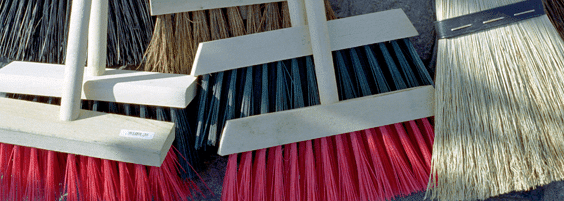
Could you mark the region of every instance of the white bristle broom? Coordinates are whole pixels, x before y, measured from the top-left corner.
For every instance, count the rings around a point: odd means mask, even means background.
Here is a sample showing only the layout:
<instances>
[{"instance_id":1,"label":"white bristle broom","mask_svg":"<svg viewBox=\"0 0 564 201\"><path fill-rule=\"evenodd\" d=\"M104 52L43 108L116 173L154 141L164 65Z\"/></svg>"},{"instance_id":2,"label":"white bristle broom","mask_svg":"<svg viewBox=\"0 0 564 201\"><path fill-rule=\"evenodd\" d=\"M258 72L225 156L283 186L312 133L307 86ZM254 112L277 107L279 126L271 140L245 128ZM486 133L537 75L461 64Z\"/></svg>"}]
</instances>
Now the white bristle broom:
<instances>
[{"instance_id":1,"label":"white bristle broom","mask_svg":"<svg viewBox=\"0 0 564 201\"><path fill-rule=\"evenodd\" d=\"M542 13L537 16L510 24L451 38L440 39L438 45L438 53L436 83L436 94L435 139L433 149L431 176L426 197L431 199L450 200L469 200L482 199L510 192L527 190L556 181L564 179L564 112L564 43L546 15ZM542 0L521 1L517 0L436 0L437 20L441 21L495 8L503 10L488 13L470 23L463 23L448 30L454 32L461 31L530 14L542 12ZM511 8L503 7L511 4L519 5Z\"/></svg>"}]
</instances>

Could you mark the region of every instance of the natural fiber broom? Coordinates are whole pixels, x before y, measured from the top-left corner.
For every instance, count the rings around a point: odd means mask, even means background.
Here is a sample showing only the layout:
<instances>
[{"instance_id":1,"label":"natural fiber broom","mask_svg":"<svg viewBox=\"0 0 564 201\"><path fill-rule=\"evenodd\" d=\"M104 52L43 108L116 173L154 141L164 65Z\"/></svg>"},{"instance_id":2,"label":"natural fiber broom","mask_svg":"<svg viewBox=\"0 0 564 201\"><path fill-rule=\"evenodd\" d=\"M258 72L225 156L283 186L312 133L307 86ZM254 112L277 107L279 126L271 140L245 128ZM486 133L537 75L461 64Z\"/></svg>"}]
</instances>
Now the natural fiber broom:
<instances>
[{"instance_id":1,"label":"natural fiber broom","mask_svg":"<svg viewBox=\"0 0 564 201\"><path fill-rule=\"evenodd\" d=\"M527 190L556 181L564 179L564 152L561 148L564 144L562 128L564 124L562 99L564 95L563 71L564 63L564 43L546 16L543 15L512 24L463 36L439 40L436 82L436 94L435 141L433 148L432 171L426 197L433 199L456 200L482 199L510 192ZM437 19L442 20L519 2L515 0L490 1L486 0L464 0L450 1L436 0Z\"/></svg>"}]
</instances>

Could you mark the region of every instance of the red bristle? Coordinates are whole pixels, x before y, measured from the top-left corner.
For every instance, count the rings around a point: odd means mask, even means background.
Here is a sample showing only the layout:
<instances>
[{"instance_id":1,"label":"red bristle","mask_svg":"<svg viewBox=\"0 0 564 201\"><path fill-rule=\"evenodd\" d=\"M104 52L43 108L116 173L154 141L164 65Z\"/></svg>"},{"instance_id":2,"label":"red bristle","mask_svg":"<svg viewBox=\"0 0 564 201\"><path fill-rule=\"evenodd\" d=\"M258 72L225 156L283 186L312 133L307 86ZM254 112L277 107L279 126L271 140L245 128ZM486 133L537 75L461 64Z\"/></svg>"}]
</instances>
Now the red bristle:
<instances>
[{"instance_id":1,"label":"red bristle","mask_svg":"<svg viewBox=\"0 0 564 201\"><path fill-rule=\"evenodd\" d=\"M8 200L21 200L23 196L23 192L25 191L23 174L25 174L23 169L23 159L22 154L24 147L19 146L15 146L13 147L12 162L12 168L11 172L10 188L8 196Z\"/></svg>"},{"instance_id":2,"label":"red bristle","mask_svg":"<svg viewBox=\"0 0 564 201\"><path fill-rule=\"evenodd\" d=\"M325 194L326 200L337 200L341 197L337 181L337 174L338 168L334 160L336 156L334 153L335 147L334 149L332 137L320 138L321 150L321 154L323 170L323 174Z\"/></svg>"},{"instance_id":3,"label":"red bristle","mask_svg":"<svg viewBox=\"0 0 564 201\"><path fill-rule=\"evenodd\" d=\"M86 193L86 199L89 201L95 201L102 200L103 196L102 189L102 179L100 170L102 169L101 163L100 159L95 158L91 157L86 157L85 161L86 165L86 169L85 173L86 179L84 180L85 186L87 186L85 193Z\"/></svg>"},{"instance_id":4,"label":"red bristle","mask_svg":"<svg viewBox=\"0 0 564 201\"><path fill-rule=\"evenodd\" d=\"M1 151L3 152L1 153L2 159L1 157L2 162L1 163L0 170L2 170L2 176L0 179L0 200L7 200L8 198L10 187L11 178L12 172L11 174L13 163L12 165L13 149L13 145L6 144L2 144Z\"/></svg>"},{"instance_id":5,"label":"red bristle","mask_svg":"<svg viewBox=\"0 0 564 201\"><path fill-rule=\"evenodd\" d=\"M299 150L298 157L298 164L299 162L298 175L300 176L299 183L299 188L303 190L300 190L300 200L306 200L307 196L306 194L308 193L306 188L307 188L306 180L305 176L306 174L305 165L306 167L305 160L306 156L305 155L306 146L307 145L303 142L299 142L298 145L298 152Z\"/></svg>"},{"instance_id":6,"label":"red bristle","mask_svg":"<svg viewBox=\"0 0 564 201\"><path fill-rule=\"evenodd\" d=\"M87 193L88 188L87 179L87 165L88 157L86 156L79 156L79 161L78 170L81 192L85 193L84 194L85 199L88 200L89 197Z\"/></svg>"},{"instance_id":7,"label":"red bristle","mask_svg":"<svg viewBox=\"0 0 564 201\"><path fill-rule=\"evenodd\" d=\"M30 161L28 165L29 167L27 178L25 193L25 200L44 200L43 195L45 194L41 191L43 190L42 172L43 168L40 163L38 156L39 154L37 148L30 148L29 161Z\"/></svg>"},{"instance_id":8,"label":"red bristle","mask_svg":"<svg viewBox=\"0 0 564 201\"><path fill-rule=\"evenodd\" d=\"M45 163L47 167L46 171L45 186L45 200L53 200L58 199L60 195L59 190L60 174L59 162L57 153L53 151L47 151L46 163Z\"/></svg>"},{"instance_id":9,"label":"red bristle","mask_svg":"<svg viewBox=\"0 0 564 201\"><path fill-rule=\"evenodd\" d=\"M412 171L415 177L414 183L417 185L415 191L420 191L424 190L428 181L429 171L427 170L421 157L418 153L418 149L413 145L410 139L405 130L405 128L402 123L398 123L393 125L395 130L396 135L393 136L397 139L396 140L400 141L404 152L407 156L408 161L411 166Z\"/></svg>"},{"instance_id":10,"label":"red bristle","mask_svg":"<svg viewBox=\"0 0 564 201\"><path fill-rule=\"evenodd\" d=\"M423 128L419 128L422 130L426 140L428 146L432 153L432 149L434 141L434 128L432 124L430 123L428 118L424 118L419 120L418 121L422 127Z\"/></svg>"},{"instance_id":11,"label":"red bristle","mask_svg":"<svg viewBox=\"0 0 564 201\"><path fill-rule=\"evenodd\" d=\"M221 197L222 201L233 201L237 200L238 193L237 190L238 186L237 185L237 154L232 154L228 156L228 161L224 178L222 193Z\"/></svg>"},{"instance_id":12,"label":"red bristle","mask_svg":"<svg viewBox=\"0 0 564 201\"><path fill-rule=\"evenodd\" d=\"M363 137L360 131L350 133L351 144L356 164L356 168L358 177L360 198L362 200L377 200L378 197L376 187L374 180L375 175L373 171L373 167L371 167L371 163L369 162L367 153L363 143Z\"/></svg>"},{"instance_id":13,"label":"red bristle","mask_svg":"<svg viewBox=\"0 0 564 201\"><path fill-rule=\"evenodd\" d=\"M134 189L132 185L132 181L127 164L123 162L118 162L119 179L120 193L119 200L122 201L128 201L133 199Z\"/></svg>"},{"instance_id":14,"label":"red bristle","mask_svg":"<svg viewBox=\"0 0 564 201\"><path fill-rule=\"evenodd\" d=\"M151 166L149 170L149 179L151 187L151 192L155 200L171 201L173 200L170 194L171 190L167 184L166 185L166 180L163 171L159 167L155 167Z\"/></svg>"},{"instance_id":15,"label":"red bristle","mask_svg":"<svg viewBox=\"0 0 564 201\"><path fill-rule=\"evenodd\" d=\"M266 177L266 154L267 150L265 149L261 149L255 152L255 158L256 156L253 167L254 179L252 189L254 193L253 194L253 200L258 201L265 201L267 200Z\"/></svg>"},{"instance_id":16,"label":"red bristle","mask_svg":"<svg viewBox=\"0 0 564 201\"><path fill-rule=\"evenodd\" d=\"M137 164L134 164L135 191L135 200L140 201L148 201L152 200L151 194L151 190L149 180L147 175L147 171L145 166Z\"/></svg>"},{"instance_id":17,"label":"red bristle","mask_svg":"<svg viewBox=\"0 0 564 201\"><path fill-rule=\"evenodd\" d=\"M277 201L284 201L286 196L285 194L283 177L284 173L283 160L283 155L282 146L275 146L277 147L270 148L269 151L267 166L268 170L267 180L268 200Z\"/></svg>"},{"instance_id":18,"label":"red bristle","mask_svg":"<svg viewBox=\"0 0 564 201\"><path fill-rule=\"evenodd\" d=\"M103 200L108 201L117 201L118 196L117 179L116 166L114 161L107 160L103 159L102 161L101 159L102 169L101 173L102 177L103 185L102 184L103 192Z\"/></svg>"},{"instance_id":19,"label":"red bristle","mask_svg":"<svg viewBox=\"0 0 564 201\"><path fill-rule=\"evenodd\" d=\"M284 184L285 190L286 200L293 201L300 201L299 173L298 150L297 143L293 143L285 146L284 155L284 176L285 174L284 180Z\"/></svg>"},{"instance_id":20,"label":"red bristle","mask_svg":"<svg viewBox=\"0 0 564 201\"><path fill-rule=\"evenodd\" d=\"M188 194L191 194L190 189L186 188L188 187L181 179L178 174L177 165L178 164L175 152L169 150L167 155L160 168L163 172L164 178L165 176L166 185L168 185L170 190L169 194L173 200L178 200L187 201Z\"/></svg>"},{"instance_id":21,"label":"red bristle","mask_svg":"<svg viewBox=\"0 0 564 201\"><path fill-rule=\"evenodd\" d=\"M343 134L335 136L336 149L337 153L338 168L339 178L339 188L341 196L340 200L360 200L359 194L357 190L358 189L353 175L357 175L353 172L353 168L357 168L348 160L354 157L348 152L349 149L348 144L346 137L347 134Z\"/></svg>"},{"instance_id":22,"label":"red bristle","mask_svg":"<svg viewBox=\"0 0 564 201\"><path fill-rule=\"evenodd\" d=\"M420 153L426 170L427 174L430 172L431 160L432 154L420 129L416 121L411 121L407 122L408 126L407 125L407 130L410 137L415 146L418 147L418 153Z\"/></svg>"},{"instance_id":23,"label":"red bristle","mask_svg":"<svg viewBox=\"0 0 564 201\"><path fill-rule=\"evenodd\" d=\"M75 155L73 154L68 154L67 156L65 173L64 184L66 194L66 200L69 201L78 201L82 199L79 197L81 194L80 190L78 187L78 174L76 165L77 163L77 159Z\"/></svg>"},{"instance_id":24,"label":"red bristle","mask_svg":"<svg viewBox=\"0 0 564 201\"><path fill-rule=\"evenodd\" d=\"M238 177L237 181L239 182L238 185L238 200L243 201L248 201L252 200L252 188L251 190L252 184L252 161L253 155L252 157L252 152L244 152L246 153L242 153L241 160L239 167L238 173Z\"/></svg>"},{"instance_id":25,"label":"red bristle","mask_svg":"<svg viewBox=\"0 0 564 201\"><path fill-rule=\"evenodd\" d=\"M384 147L383 143L379 140L375 129L368 129L364 131L365 135L368 149L371 157L372 165L374 169L375 182L376 190L376 194L379 195L377 200L390 200L394 197L394 189L392 188L392 184L386 173L393 171L390 169L386 169L386 167L390 167L388 159L387 154L383 148Z\"/></svg>"},{"instance_id":26,"label":"red bristle","mask_svg":"<svg viewBox=\"0 0 564 201\"><path fill-rule=\"evenodd\" d=\"M399 192L395 193L395 195L408 195L417 190L417 184L416 179L412 172L408 162L404 155L403 151L400 144L394 138L393 128L389 126L383 126L378 128L378 129L382 136L382 139L392 166L393 172L395 177Z\"/></svg>"},{"instance_id":27,"label":"red bristle","mask_svg":"<svg viewBox=\"0 0 564 201\"><path fill-rule=\"evenodd\" d=\"M317 164L315 169L316 173L317 184L318 194L319 195L318 199L321 200L328 200L327 198L324 177L327 176L323 174L323 165L321 153L321 140L319 139L314 139L313 141L314 155L315 163Z\"/></svg>"},{"instance_id":28,"label":"red bristle","mask_svg":"<svg viewBox=\"0 0 564 201\"><path fill-rule=\"evenodd\" d=\"M303 195L301 200L314 201L319 200L319 190L317 186L316 166L315 159L312 142L310 139L310 141L300 142L300 150L304 150L302 156L303 154L303 168L299 168L304 170L303 178L305 186L303 188L305 192Z\"/></svg>"}]
</instances>

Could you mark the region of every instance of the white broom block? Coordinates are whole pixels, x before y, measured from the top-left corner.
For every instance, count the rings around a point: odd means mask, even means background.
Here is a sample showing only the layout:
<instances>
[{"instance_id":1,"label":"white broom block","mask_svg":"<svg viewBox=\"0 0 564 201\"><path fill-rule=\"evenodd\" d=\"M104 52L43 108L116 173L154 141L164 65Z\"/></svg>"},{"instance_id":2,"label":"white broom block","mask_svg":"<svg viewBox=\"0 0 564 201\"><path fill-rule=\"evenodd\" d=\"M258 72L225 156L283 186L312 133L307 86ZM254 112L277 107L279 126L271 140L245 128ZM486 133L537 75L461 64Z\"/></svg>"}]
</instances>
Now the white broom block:
<instances>
[{"instance_id":1,"label":"white broom block","mask_svg":"<svg viewBox=\"0 0 564 201\"><path fill-rule=\"evenodd\" d=\"M311 55L313 54L309 37L309 30L307 26L295 27L225 39L200 43L197 52L191 75L196 76L240 68L277 61ZM327 23L329 33L331 51L333 51L388 41L417 36L418 32L401 9L390 10L329 21ZM231 51L236 48L239 51ZM216 55L223 55L219 57Z\"/></svg>"},{"instance_id":2,"label":"white broom block","mask_svg":"<svg viewBox=\"0 0 564 201\"><path fill-rule=\"evenodd\" d=\"M83 88L82 99L124 103L146 105L180 108L184 108L192 101L196 94L196 90L197 86L196 77L189 75L165 74L161 73L137 71L108 69L103 76L91 76L85 73ZM64 66L56 64L49 64L29 62L13 62L0 69L0 92L34 95L56 97L61 97L63 82Z\"/></svg>"},{"instance_id":3,"label":"white broom block","mask_svg":"<svg viewBox=\"0 0 564 201\"><path fill-rule=\"evenodd\" d=\"M320 105L273 113L265 114L227 121L220 143L218 154L223 155L233 154L297 142L309 140L377 127L428 117L434 116L434 88L430 85L382 94L347 100L328 105ZM261 139L259 141L247 139Z\"/></svg>"},{"instance_id":4,"label":"white broom block","mask_svg":"<svg viewBox=\"0 0 564 201\"><path fill-rule=\"evenodd\" d=\"M339 96L331 51L330 42L325 11L324 0L305 0L305 5L312 49L319 94L321 105L327 105L339 102Z\"/></svg>"},{"instance_id":5,"label":"white broom block","mask_svg":"<svg viewBox=\"0 0 564 201\"><path fill-rule=\"evenodd\" d=\"M91 14L90 19L89 25L88 40L88 47L87 74L93 76L99 76L104 74L106 65L107 39L108 13L108 9L109 5L108 0L92 0Z\"/></svg>"},{"instance_id":6,"label":"white broom block","mask_svg":"<svg viewBox=\"0 0 564 201\"><path fill-rule=\"evenodd\" d=\"M160 15L192 11L213 9L220 8L258 4L277 2L285 1L283 0L151 0L150 5L151 15Z\"/></svg>"},{"instance_id":7,"label":"white broom block","mask_svg":"<svg viewBox=\"0 0 564 201\"><path fill-rule=\"evenodd\" d=\"M63 121L70 121L75 119L79 116L83 76L86 59L86 53L88 30L88 25L91 8L91 0L78 0L72 2L72 10L70 16L70 23L69 28L66 58L65 62L64 81L62 88L61 103L59 119Z\"/></svg>"},{"instance_id":8,"label":"white broom block","mask_svg":"<svg viewBox=\"0 0 564 201\"><path fill-rule=\"evenodd\" d=\"M24 101L5 98L0 98L0 138L3 143L18 145L81 155L152 166L160 166L166 155L174 139L174 123L105 113L81 110L78 118L73 121L58 121L59 106L45 104L28 101Z\"/></svg>"}]
</instances>

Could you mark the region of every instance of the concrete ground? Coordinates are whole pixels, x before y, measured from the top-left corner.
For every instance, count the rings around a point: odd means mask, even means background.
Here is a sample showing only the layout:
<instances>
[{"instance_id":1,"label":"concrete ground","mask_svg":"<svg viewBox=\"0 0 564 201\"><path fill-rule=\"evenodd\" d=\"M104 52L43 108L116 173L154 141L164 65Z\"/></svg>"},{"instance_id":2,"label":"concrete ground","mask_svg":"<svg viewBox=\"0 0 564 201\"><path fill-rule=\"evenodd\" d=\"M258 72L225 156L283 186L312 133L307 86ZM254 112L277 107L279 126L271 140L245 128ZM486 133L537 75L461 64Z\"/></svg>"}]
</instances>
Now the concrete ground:
<instances>
[{"instance_id":1,"label":"concrete ground","mask_svg":"<svg viewBox=\"0 0 564 201\"><path fill-rule=\"evenodd\" d=\"M433 23L435 19L433 0L330 0L332 6L339 17L346 17L386 10L400 8L406 13L416 28L420 35L411 39L423 60L425 64L434 69L432 58L435 40L435 35ZM515 192L488 199L490 201L543 200L543 201L564 200L564 182L553 182L551 184L539 187L533 190L524 192ZM205 163L205 169L201 174L202 178L208 185L215 195L211 196L207 195L207 199L199 196L194 199L199 200L220 200L221 188L226 165L227 161L227 157L211 156ZM410 196L394 199L397 201L415 201L424 200L424 191Z\"/></svg>"}]
</instances>

